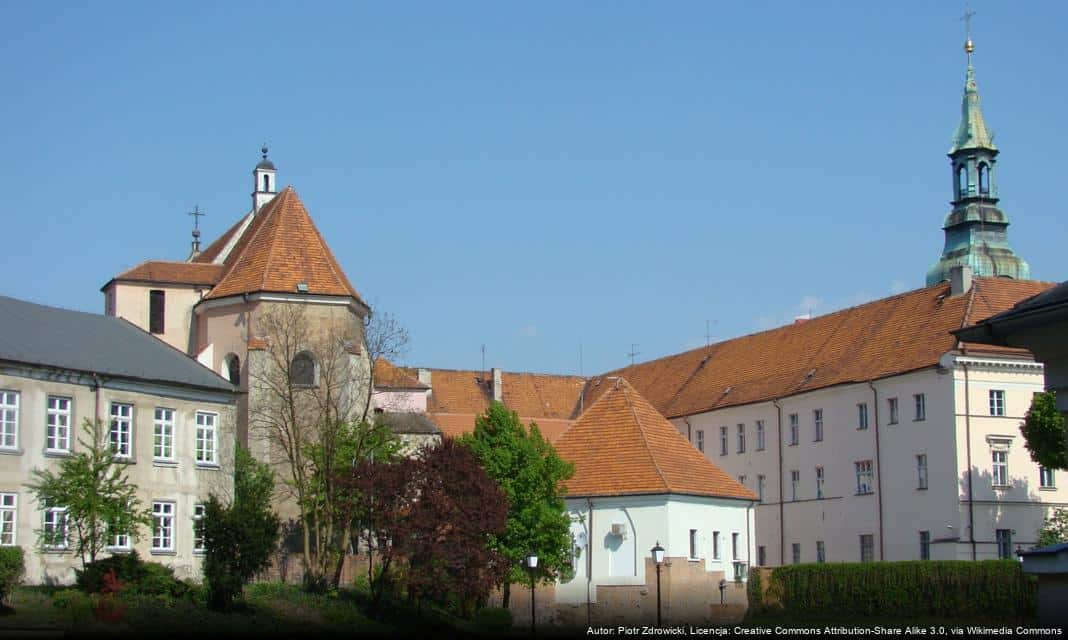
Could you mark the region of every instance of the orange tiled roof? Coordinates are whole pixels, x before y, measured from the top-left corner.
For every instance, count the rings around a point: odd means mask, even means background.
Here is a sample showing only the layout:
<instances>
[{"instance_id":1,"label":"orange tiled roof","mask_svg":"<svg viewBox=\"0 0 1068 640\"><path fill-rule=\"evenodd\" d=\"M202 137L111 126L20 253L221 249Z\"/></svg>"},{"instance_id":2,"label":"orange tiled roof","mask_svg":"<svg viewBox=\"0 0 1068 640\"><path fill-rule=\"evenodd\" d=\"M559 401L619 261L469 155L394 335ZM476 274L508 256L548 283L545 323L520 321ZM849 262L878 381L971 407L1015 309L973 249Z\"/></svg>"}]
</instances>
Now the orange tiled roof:
<instances>
[{"instance_id":1,"label":"orange tiled roof","mask_svg":"<svg viewBox=\"0 0 1068 640\"><path fill-rule=\"evenodd\" d=\"M472 413L434 413L428 412L428 416L441 430L443 435L454 438L474 431L475 421L478 414ZM534 418L526 416L520 416L520 420L525 426L533 422L537 425L542 436L552 444L573 424L573 420L545 418Z\"/></svg>"},{"instance_id":2,"label":"orange tiled roof","mask_svg":"<svg viewBox=\"0 0 1068 640\"><path fill-rule=\"evenodd\" d=\"M510 409L532 419L573 419L579 412L580 396L586 382L583 377L546 374L502 372L502 402ZM428 399L428 413L464 413L473 415L483 413L490 405L493 399L492 373L471 370L428 369L431 373L431 393ZM414 377L418 375L414 368L405 368L406 373Z\"/></svg>"},{"instance_id":3,"label":"orange tiled roof","mask_svg":"<svg viewBox=\"0 0 1068 640\"><path fill-rule=\"evenodd\" d=\"M219 279L223 270L223 265L162 261L146 261L116 276L112 281L139 281L166 284L215 285Z\"/></svg>"},{"instance_id":4,"label":"orange tiled roof","mask_svg":"<svg viewBox=\"0 0 1068 640\"><path fill-rule=\"evenodd\" d=\"M619 378L604 382L609 388L554 444L559 456L575 464L575 474L566 484L568 496L600 496L658 494L682 494L756 500L756 496L699 452L625 380Z\"/></svg>"},{"instance_id":5,"label":"orange tiled roof","mask_svg":"<svg viewBox=\"0 0 1068 640\"><path fill-rule=\"evenodd\" d=\"M199 263L213 263L231 239L238 231L247 217L253 214L249 213L237 221L218 238L214 241L192 260L192 262Z\"/></svg>"},{"instance_id":6,"label":"orange tiled roof","mask_svg":"<svg viewBox=\"0 0 1068 640\"><path fill-rule=\"evenodd\" d=\"M219 282L205 298L210 299L245 293L260 292L296 293L298 283L306 283L308 294L350 296L363 304L362 300L343 272L293 188L288 186L258 212L226 259L226 270ZM213 249L220 241L215 241L208 249Z\"/></svg>"},{"instance_id":7,"label":"orange tiled roof","mask_svg":"<svg viewBox=\"0 0 1068 640\"><path fill-rule=\"evenodd\" d=\"M375 388L394 389L429 389L427 385L419 381L417 377L410 374L402 368L397 367L385 358L378 358L374 368L374 384Z\"/></svg>"},{"instance_id":8,"label":"orange tiled roof","mask_svg":"<svg viewBox=\"0 0 1068 640\"><path fill-rule=\"evenodd\" d=\"M677 417L730 406L759 402L829 386L867 381L937 365L941 355L959 346L950 331L983 319L1011 307L1015 303L1051 287L1052 283L994 278L976 278L969 293L950 298L948 284L941 284L900 294L783 327L741 337L628 367L604 375L624 377L665 416ZM962 346L970 352L1028 354L1021 350L966 344ZM587 393L587 403L596 399L607 386L599 379L593 379Z\"/></svg>"}]
</instances>

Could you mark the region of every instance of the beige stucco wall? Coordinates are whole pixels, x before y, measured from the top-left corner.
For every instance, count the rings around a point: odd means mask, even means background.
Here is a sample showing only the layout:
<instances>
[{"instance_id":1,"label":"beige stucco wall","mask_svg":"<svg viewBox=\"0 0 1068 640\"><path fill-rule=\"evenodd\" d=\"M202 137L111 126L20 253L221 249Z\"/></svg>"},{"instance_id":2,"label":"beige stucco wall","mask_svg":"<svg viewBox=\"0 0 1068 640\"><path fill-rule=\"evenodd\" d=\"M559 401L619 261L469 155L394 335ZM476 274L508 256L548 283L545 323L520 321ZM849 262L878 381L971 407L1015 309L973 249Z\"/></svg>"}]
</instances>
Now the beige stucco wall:
<instances>
[{"instance_id":1,"label":"beige stucco wall","mask_svg":"<svg viewBox=\"0 0 1068 640\"><path fill-rule=\"evenodd\" d=\"M192 353L196 342L193 332L193 307L201 298L201 288L190 286L121 282L113 282L105 293L105 314L124 318L145 331L149 331L150 290L161 290L165 292L164 315L164 333L155 335L184 353Z\"/></svg>"},{"instance_id":2,"label":"beige stucco wall","mask_svg":"<svg viewBox=\"0 0 1068 640\"><path fill-rule=\"evenodd\" d=\"M43 552L37 548L35 531L43 526L43 515L27 487L33 468L58 470L63 459L61 455L45 453L47 396L54 395L71 398L72 451L81 450L82 424L98 413L106 421L112 401L134 405L133 421L132 459L125 467L126 476L137 486L141 506L150 509L154 500L174 502L176 511L174 522L175 550L172 554L151 552L151 529L143 528L133 546L142 557L174 567L178 576L199 578L202 558L193 551L193 514L195 505L204 501L210 493L227 497L232 490L235 414L235 405L173 396L164 391L150 393L104 388L97 394L91 386L58 380L45 381L29 377L0 374L0 389L19 392L18 445L17 450L0 452L0 492L17 493L16 543L26 551L26 579L30 584L73 581L73 568L81 563L73 552ZM218 465L198 465L195 461L195 415L198 410L219 414L217 425ZM156 407L175 409L175 462L162 462L153 460L153 418Z\"/></svg>"}]
</instances>

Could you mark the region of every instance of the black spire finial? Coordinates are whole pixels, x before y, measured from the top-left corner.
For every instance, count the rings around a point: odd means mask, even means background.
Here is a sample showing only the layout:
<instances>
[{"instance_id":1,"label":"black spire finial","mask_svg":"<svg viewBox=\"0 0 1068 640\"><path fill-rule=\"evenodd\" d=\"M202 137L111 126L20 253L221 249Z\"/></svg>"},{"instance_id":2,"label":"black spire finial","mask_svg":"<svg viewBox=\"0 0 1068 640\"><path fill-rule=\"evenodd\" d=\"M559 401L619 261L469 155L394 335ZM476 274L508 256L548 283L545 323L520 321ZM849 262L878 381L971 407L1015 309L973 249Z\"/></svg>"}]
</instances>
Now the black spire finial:
<instances>
[{"instance_id":1,"label":"black spire finial","mask_svg":"<svg viewBox=\"0 0 1068 640\"><path fill-rule=\"evenodd\" d=\"M261 149L262 157L265 161L267 158L268 152L268 148L266 143L264 143Z\"/></svg>"}]
</instances>

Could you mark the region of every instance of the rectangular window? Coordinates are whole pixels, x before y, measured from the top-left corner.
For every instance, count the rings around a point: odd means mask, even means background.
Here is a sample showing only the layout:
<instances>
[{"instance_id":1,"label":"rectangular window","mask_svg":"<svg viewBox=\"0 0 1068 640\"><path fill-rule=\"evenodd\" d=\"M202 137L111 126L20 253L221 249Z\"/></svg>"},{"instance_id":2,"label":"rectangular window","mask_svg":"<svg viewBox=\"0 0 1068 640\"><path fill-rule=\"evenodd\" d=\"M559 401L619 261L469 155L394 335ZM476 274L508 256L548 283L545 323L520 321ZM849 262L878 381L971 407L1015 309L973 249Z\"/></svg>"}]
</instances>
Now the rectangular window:
<instances>
[{"instance_id":1,"label":"rectangular window","mask_svg":"<svg viewBox=\"0 0 1068 640\"><path fill-rule=\"evenodd\" d=\"M0 448L7 449L17 449L18 445L17 438L17 432L19 409L19 393L12 391L0 391Z\"/></svg>"},{"instance_id":2,"label":"rectangular window","mask_svg":"<svg viewBox=\"0 0 1068 640\"><path fill-rule=\"evenodd\" d=\"M888 398L888 424L897 424L899 420L899 412L898 399L896 398Z\"/></svg>"},{"instance_id":3,"label":"rectangular window","mask_svg":"<svg viewBox=\"0 0 1068 640\"><path fill-rule=\"evenodd\" d=\"M198 411L196 415L196 442L195 461L199 464L217 464L217 440L216 425L218 414Z\"/></svg>"},{"instance_id":4,"label":"rectangular window","mask_svg":"<svg viewBox=\"0 0 1068 640\"><path fill-rule=\"evenodd\" d=\"M989 390L989 400L990 416L1005 416L1005 394L1004 390Z\"/></svg>"},{"instance_id":5,"label":"rectangular window","mask_svg":"<svg viewBox=\"0 0 1068 640\"><path fill-rule=\"evenodd\" d=\"M721 455L726 456L728 453L728 428L725 426L720 426L720 433Z\"/></svg>"},{"instance_id":6,"label":"rectangular window","mask_svg":"<svg viewBox=\"0 0 1068 640\"><path fill-rule=\"evenodd\" d=\"M794 501L798 500L798 492L800 481L800 475L798 470L791 470L791 499Z\"/></svg>"},{"instance_id":7,"label":"rectangular window","mask_svg":"<svg viewBox=\"0 0 1068 640\"><path fill-rule=\"evenodd\" d=\"M17 495L13 493L0 493L0 546L12 546L16 544L17 502Z\"/></svg>"},{"instance_id":8,"label":"rectangular window","mask_svg":"<svg viewBox=\"0 0 1068 640\"><path fill-rule=\"evenodd\" d=\"M800 543L792 543L792 560L793 564L801 564L801 547Z\"/></svg>"},{"instance_id":9,"label":"rectangular window","mask_svg":"<svg viewBox=\"0 0 1068 640\"><path fill-rule=\"evenodd\" d=\"M746 447L745 428L745 424L737 424L737 453L745 453Z\"/></svg>"},{"instance_id":10,"label":"rectangular window","mask_svg":"<svg viewBox=\"0 0 1068 640\"><path fill-rule=\"evenodd\" d=\"M161 290L150 290L150 297L149 320L149 327L150 333L157 334L163 334L165 329L164 323L165 311L165 292Z\"/></svg>"},{"instance_id":11,"label":"rectangular window","mask_svg":"<svg viewBox=\"0 0 1068 640\"><path fill-rule=\"evenodd\" d=\"M930 560L930 531L919 531L920 558L922 560Z\"/></svg>"},{"instance_id":12,"label":"rectangular window","mask_svg":"<svg viewBox=\"0 0 1068 640\"><path fill-rule=\"evenodd\" d=\"M823 428L824 424L823 419L823 409L815 409L813 413L814 417L814 441L818 442L823 440Z\"/></svg>"},{"instance_id":13,"label":"rectangular window","mask_svg":"<svg viewBox=\"0 0 1068 640\"><path fill-rule=\"evenodd\" d=\"M799 415L795 413L789 415L789 445L797 445L799 440Z\"/></svg>"},{"instance_id":14,"label":"rectangular window","mask_svg":"<svg viewBox=\"0 0 1068 640\"><path fill-rule=\"evenodd\" d=\"M154 458L160 460L165 460L170 461L174 460L174 421L175 411L171 409L156 407L154 414Z\"/></svg>"},{"instance_id":15,"label":"rectangular window","mask_svg":"<svg viewBox=\"0 0 1068 640\"><path fill-rule=\"evenodd\" d=\"M868 407L867 403L857 403L858 418L858 422L857 426L858 430L863 430L868 428Z\"/></svg>"},{"instance_id":16,"label":"rectangular window","mask_svg":"<svg viewBox=\"0 0 1068 640\"><path fill-rule=\"evenodd\" d=\"M720 559L720 531L713 531L712 542L713 559Z\"/></svg>"},{"instance_id":17,"label":"rectangular window","mask_svg":"<svg viewBox=\"0 0 1068 640\"><path fill-rule=\"evenodd\" d=\"M704 430L696 430L696 445L698 450L703 453L704 451Z\"/></svg>"},{"instance_id":18,"label":"rectangular window","mask_svg":"<svg viewBox=\"0 0 1068 640\"><path fill-rule=\"evenodd\" d=\"M738 480L740 484L745 485L747 480L747 476L743 474L738 476Z\"/></svg>"},{"instance_id":19,"label":"rectangular window","mask_svg":"<svg viewBox=\"0 0 1068 640\"><path fill-rule=\"evenodd\" d=\"M921 393L919 394L914 394L915 415L914 420L917 421L924 421L926 417L925 398L925 394Z\"/></svg>"},{"instance_id":20,"label":"rectangular window","mask_svg":"<svg viewBox=\"0 0 1068 640\"><path fill-rule=\"evenodd\" d=\"M44 522L42 531L43 543L44 548L49 549L66 549L69 543L67 515L67 511L66 507L46 507L44 513Z\"/></svg>"},{"instance_id":21,"label":"rectangular window","mask_svg":"<svg viewBox=\"0 0 1068 640\"><path fill-rule=\"evenodd\" d=\"M917 464L917 482L918 480L917 488L923 490L928 489L927 457L926 454L919 454L916 456Z\"/></svg>"},{"instance_id":22,"label":"rectangular window","mask_svg":"<svg viewBox=\"0 0 1068 640\"><path fill-rule=\"evenodd\" d=\"M732 533L732 560L740 560L739 551L739 543L740 533Z\"/></svg>"},{"instance_id":23,"label":"rectangular window","mask_svg":"<svg viewBox=\"0 0 1068 640\"><path fill-rule=\"evenodd\" d=\"M757 420L756 423L757 445L756 448L759 451L763 451L765 448L765 435L764 420Z\"/></svg>"},{"instance_id":24,"label":"rectangular window","mask_svg":"<svg viewBox=\"0 0 1068 640\"><path fill-rule=\"evenodd\" d=\"M694 559L698 558L697 552L698 550L697 544L698 542L697 529L689 529L689 558Z\"/></svg>"},{"instance_id":25,"label":"rectangular window","mask_svg":"<svg viewBox=\"0 0 1068 640\"><path fill-rule=\"evenodd\" d=\"M1007 456L1007 450L994 450L992 453L992 481L994 486L1008 486Z\"/></svg>"},{"instance_id":26,"label":"rectangular window","mask_svg":"<svg viewBox=\"0 0 1068 640\"><path fill-rule=\"evenodd\" d=\"M153 529L151 550L167 552L174 551L174 502L152 502Z\"/></svg>"},{"instance_id":27,"label":"rectangular window","mask_svg":"<svg viewBox=\"0 0 1068 640\"><path fill-rule=\"evenodd\" d=\"M816 541L817 559L817 563L826 563L825 547L825 543L821 540Z\"/></svg>"},{"instance_id":28,"label":"rectangular window","mask_svg":"<svg viewBox=\"0 0 1068 640\"><path fill-rule=\"evenodd\" d=\"M765 498L765 489L766 479L765 475L760 474L758 477L757 484L759 501L763 502Z\"/></svg>"},{"instance_id":29,"label":"rectangular window","mask_svg":"<svg viewBox=\"0 0 1068 640\"><path fill-rule=\"evenodd\" d=\"M127 531L123 533L115 533L111 539L109 548L115 550L127 550L131 548L130 536Z\"/></svg>"},{"instance_id":30,"label":"rectangular window","mask_svg":"<svg viewBox=\"0 0 1068 640\"><path fill-rule=\"evenodd\" d=\"M202 553L206 551L204 538L203 523L206 511L206 505L197 503L194 507L193 526L193 546L194 552Z\"/></svg>"},{"instance_id":31,"label":"rectangular window","mask_svg":"<svg viewBox=\"0 0 1068 640\"><path fill-rule=\"evenodd\" d=\"M861 461L855 462L855 466L857 483L857 494L860 495L872 493L873 479L872 460Z\"/></svg>"},{"instance_id":32,"label":"rectangular window","mask_svg":"<svg viewBox=\"0 0 1068 640\"><path fill-rule=\"evenodd\" d=\"M824 484L825 478L824 473L824 469L821 465L815 468L816 478L816 495L818 499L822 499L824 496Z\"/></svg>"},{"instance_id":33,"label":"rectangular window","mask_svg":"<svg viewBox=\"0 0 1068 640\"><path fill-rule=\"evenodd\" d=\"M996 540L999 559L1012 559L1012 531L1008 529L996 529Z\"/></svg>"},{"instance_id":34,"label":"rectangular window","mask_svg":"<svg viewBox=\"0 0 1068 640\"><path fill-rule=\"evenodd\" d=\"M112 403L110 411L111 420L110 433L110 441L112 449L116 457L127 458L132 457L132 441L133 405L117 403Z\"/></svg>"},{"instance_id":35,"label":"rectangular window","mask_svg":"<svg viewBox=\"0 0 1068 640\"><path fill-rule=\"evenodd\" d=\"M757 562L758 566L766 566L766 546L758 546L758 555Z\"/></svg>"},{"instance_id":36,"label":"rectangular window","mask_svg":"<svg viewBox=\"0 0 1068 640\"><path fill-rule=\"evenodd\" d=\"M863 534L859 536L860 540L860 562L872 562L874 558L873 534Z\"/></svg>"},{"instance_id":37,"label":"rectangular window","mask_svg":"<svg viewBox=\"0 0 1068 640\"><path fill-rule=\"evenodd\" d=\"M46 450L56 452L69 452L71 448L70 443L71 399L66 397L48 396L47 400L46 421L47 426L46 441Z\"/></svg>"},{"instance_id":38,"label":"rectangular window","mask_svg":"<svg viewBox=\"0 0 1068 640\"><path fill-rule=\"evenodd\" d=\"M1045 467L1040 467L1040 488L1047 489L1051 489L1055 488L1055 473L1054 469Z\"/></svg>"}]
</instances>

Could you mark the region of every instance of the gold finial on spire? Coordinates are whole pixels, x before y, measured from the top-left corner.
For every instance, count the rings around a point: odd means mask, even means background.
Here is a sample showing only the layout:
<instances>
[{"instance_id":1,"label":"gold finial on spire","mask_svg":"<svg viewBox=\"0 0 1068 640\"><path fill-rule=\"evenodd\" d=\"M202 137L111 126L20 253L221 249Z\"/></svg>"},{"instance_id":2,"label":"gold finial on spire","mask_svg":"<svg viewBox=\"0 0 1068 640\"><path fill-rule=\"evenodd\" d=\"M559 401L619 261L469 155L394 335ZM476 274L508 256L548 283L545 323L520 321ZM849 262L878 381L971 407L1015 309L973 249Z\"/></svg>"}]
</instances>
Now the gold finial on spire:
<instances>
[{"instance_id":1,"label":"gold finial on spire","mask_svg":"<svg viewBox=\"0 0 1068 640\"><path fill-rule=\"evenodd\" d=\"M966 38L964 46L964 50L968 54L969 58L974 51L975 47L970 35L970 25L971 19L975 14L975 12L970 10L970 6L966 5L966 10L961 19L965 24L966 34Z\"/></svg>"}]
</instances>

